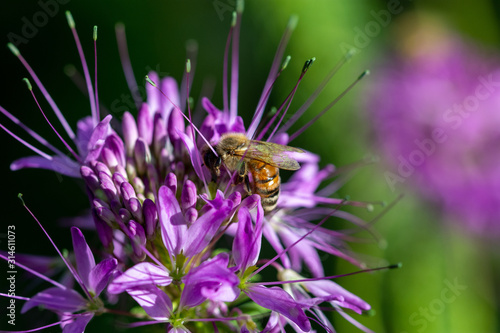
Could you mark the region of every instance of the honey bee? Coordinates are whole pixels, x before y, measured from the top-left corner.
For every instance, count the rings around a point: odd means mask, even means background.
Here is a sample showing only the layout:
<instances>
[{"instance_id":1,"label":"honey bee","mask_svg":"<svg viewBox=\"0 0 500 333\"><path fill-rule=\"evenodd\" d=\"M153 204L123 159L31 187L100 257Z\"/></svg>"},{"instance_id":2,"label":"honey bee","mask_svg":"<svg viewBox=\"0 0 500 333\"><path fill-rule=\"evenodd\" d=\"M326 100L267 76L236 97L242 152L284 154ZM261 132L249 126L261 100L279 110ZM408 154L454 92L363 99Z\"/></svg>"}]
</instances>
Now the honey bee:
<instances>
[{"instance_id":1,"label":"honey bee","mask_svg":"<svg viewBox=\"0 0 500 333\"><path fill-rule=\"evenodd\" d=\"M298 152L303 153L303 150L296 148L279 144L248 139L243 133L228 133L221 136L220 142L213 147L218 156L207 146L202 152L205 166L210 170L212 177L212 181L216 182L220 175L220 168L222 164L230 173L237 172L236 184L245 182L246 188L249 194L255 193L260 196L263 209L267 213L273 210L276 206L280 191L280 182L279 169L290 170L296 170L300 168L300 164L285 153L290 152ZM251 176L251 182L249 178L249 173Z\"/></svg>"}]
</instances>

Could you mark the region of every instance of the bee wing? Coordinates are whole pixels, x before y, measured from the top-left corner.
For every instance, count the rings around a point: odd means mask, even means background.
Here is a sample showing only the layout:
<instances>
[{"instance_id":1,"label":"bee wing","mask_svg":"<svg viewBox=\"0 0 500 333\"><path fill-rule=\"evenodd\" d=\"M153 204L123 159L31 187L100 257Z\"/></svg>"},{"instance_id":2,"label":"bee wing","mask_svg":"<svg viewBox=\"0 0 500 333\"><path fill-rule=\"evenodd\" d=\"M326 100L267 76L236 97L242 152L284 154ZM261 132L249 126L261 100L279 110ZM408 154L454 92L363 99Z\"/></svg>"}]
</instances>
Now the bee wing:
<instances>
[{"instance_id":1,"label":"bee wing","mask_svg":"<svg viewBox=\"0 0 500 333\"><path fill-rule=\"evenodd\" d=\"M298 162L286 154L296 152L303 153L303 150L293 147L277 144L275 143L251 140L247 148L242 154L245 158L258 160L279 168L286 170L296 170L300 168L300 166Z\"/></svg>"}]
</instances>

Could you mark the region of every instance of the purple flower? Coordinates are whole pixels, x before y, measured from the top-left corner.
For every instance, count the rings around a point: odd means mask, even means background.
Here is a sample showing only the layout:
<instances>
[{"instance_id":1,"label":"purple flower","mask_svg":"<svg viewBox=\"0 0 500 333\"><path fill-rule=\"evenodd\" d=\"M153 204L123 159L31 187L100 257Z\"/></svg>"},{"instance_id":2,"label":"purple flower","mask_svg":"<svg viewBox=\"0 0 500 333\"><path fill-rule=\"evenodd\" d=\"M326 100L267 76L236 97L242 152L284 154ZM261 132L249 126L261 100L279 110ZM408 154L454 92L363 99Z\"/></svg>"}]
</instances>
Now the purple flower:
<instances>
[{"instance_id":1,"label":"purple flower","mask_svg":"<svg viewBox=\"0 0 500 333\"><path fill-rule=\"evenodd\" d=\"M20 313L24 313L36 306L41 306L60 315L64 332L82 332L95 314L102 311L102 302L99 297L117 267L117 260L113 258L109 258L102 261L96 265L93 255L81 231L77 227L72 227L71 230L76 263L76 272L73 272L76 279L85 292L86 298L82 296L74 290L59 284L54 287L50 288L38 293L26 302L22 308Z\"/></svg>"},{"instance_id":2,"label":"purple flower","mask_svg":"<svg viewBox=\"0 0 500 333\"><path fill-rule=\"evenodd\" d=\"M421 45L407 45L397 54L391 55L380 74L376 85L371 87L368 107L371 113L379 146L391 167L384 173L388 186L393 190L403 190L403 184L410 183L418 189L424 198L437 204L449 219L463 222L471 231L490 236L500 234L500 199L497 194L500 190L499 155L496 148L499 138L500 115L497 111L500 105L500 62L488 56L476 45L461 38L434 22L428 20L412 24L413 31L404 36L412 40L409 36L421 36L425 42Z\"/></svg>"},{"instance_id":3,"label":"purple flower","mask_svg":"<svg viewBox=\"0 0 500 333\"><path fill-rule=\"evenodd\" d=\"M323 88L331 75L287 123L281 125L299 84L315 59L307 60L292 91L270 120L263 120L267 102L276 80L287 65L289 58L282 62L286 43L297 20L291 19L275 57L251 122L247 128L238 112L238 47L243 1L238 1L228 40L223 72L232 71L230 86L226 74L223 84L223 106L219 109L207 98L201 98L202 113L193 117L188 97L193 74L189 58L181 88L172 77L160 78L154 71L148 74L147 101L138 105L137 118L127 111L122 115L121 128L113 128L111 115L100 117L97 95L91 82L87 79L92 115L80 121L75 135L34 73L29 69L30 75L58 116L77 151L57 133L74 158L62 156L42 140L43 145L54 152L54 157L34 149L41 156L15 161L12 168L37 167L58 170L60 163L65 167L59 173L84 179L92 210L91 214L103 249L110 257L96 265L91 251L78 228L72 230L79 281L91 303L73 291L48 290L34 297L29 306L44 304L66 316L81 311L72 324L81 330L96 311L104 311L106 305L96 299L112 276L107 292L122 298L123 312L138 304L144 311L136 317L166 324L168 332L188 332L197 328L212 329L215 322L226 330L257 331L261 328L254 320L251 309L265 308L270 317L266 331L275 331L289 323L298 331L309 332L312 328L307 312L322 319L322 326L331 327L318 304L328 301L336 312L342 307L360 312L369 308L368 304L325 278L318 251L329 253L359 265L354 255L347 250L345 234L321 226L331 216L339 217L365 228L365 222L337 208L344 204L365 206L369 204L348 201L332 197L340 185L334 167L329 165L320 170L318 156L308 152L289 156L302 164L302 169L281 184L280 197L275 207L262 206L263 195L249 193L247 184L237 180L221 162L222 173L215 178L201 153L213 148L226 133L243 133L249 138L287 145L309 125L288 136L287 131ZM290 287L286 279L270 282L255 282L255 274L271 265L298 274L307 267L314 276L309 296L304 287ZM261 252L263 236L278 254L269 258ZM29 68L17 49L12 47L14 53ZM74 22L68 14L70 26L76 35ZM62 301L52 304L48 299L57 297ZM124 40L123 30L119 30L118 40ZM231 64L226 60L231 47ZM129 81L133 92L137 84ZM124 68L130 78L131 68ZM89 70L83 60L84 72Z\"/></svg>"}]
</instances>

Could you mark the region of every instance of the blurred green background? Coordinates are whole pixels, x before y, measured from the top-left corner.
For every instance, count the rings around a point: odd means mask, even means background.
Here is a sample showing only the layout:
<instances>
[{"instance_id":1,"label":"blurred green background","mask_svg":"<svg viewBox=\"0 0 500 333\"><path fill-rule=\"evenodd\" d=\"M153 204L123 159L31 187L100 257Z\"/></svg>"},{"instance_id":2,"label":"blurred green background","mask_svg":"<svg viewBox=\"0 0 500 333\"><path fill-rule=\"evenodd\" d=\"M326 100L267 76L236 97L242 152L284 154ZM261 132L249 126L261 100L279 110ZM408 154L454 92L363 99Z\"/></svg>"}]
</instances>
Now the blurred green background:
<instances>
[{"instance_id":1,"label":"blurred green background","mask_svg":"<svg viewBox=\"0 0 500 333\"><path fill-rule=\"evenodd\" d=\"M292 112L303 103L343 54L343 45L355 46L356 29L362 29L375 18L372 13L397 4L402 12L391 16L391 22L381 29L335 77L301 120L303 125L340 93L364 70L369 68L372 72L328 113L292 144L322 155L322 164L348 165L379 153L372 143L369 116L361 106L367 86L377 84L377 62L384 51L394 46L394 23L407 13L415 11L431 12L463 35L500 52L498 4L494 1L332 1L250 0L246 2L241 33L239 111L248 127L281 35L291 14L299 15L299 23L285 53L292 55L292 61L273 91L269 105L279 105L293 87L305 60L314 56L317 60L301 84L291 108ZM398 194L389 190L383 175L386 167L382 160L360 169L342 189L339 196L349 195L354 200L391 202L404 192L404 197L374 225L388 246L375 242L352 245L371 267L402 262L403 269L341 278L337 282L370 303L375 311L373 316L354 316L375 332L403 332L454 333L499 332L499 269L498 252L494 244L470 237L457 228L444 228L440 217L426 201L409 188L400 188ZM184 69L187 39L197 40L199 48L192 94L196 103L204 79L215 79L214 104L221 106L222 59L234 1L230 0L122 1L60 1L58 11L19 47L71 124L89 113L89 102L64 74L64 66L71 63L80 68L78 55L64 15L65 10L72 10L89 64L93 69L92 26L99 25L98 52L99 99L105 106L129 93L121 67L114 32L115 22L123 22L126 26L129 51L137 81L142 85L144 75L152 69L180 80ZM53 249L17 199L17 193L22 192L27 202L61 247L71 248L70 232L55 223L61 218L82 213L88 205L80 183L49 171L37 170L9 171L9 162L30 152L0 130L2 146L1 180L2 190L2 234L10 223L17 226L17 251L53 255ZM5 48L0 48L0 104L52 142L58 142L39 113L21 79L27 75L17 59ZM0 15L0 34L5 45L10 34L23 35L23 26L43 9L42 1L4 2ZM340 274L357 270L351 265L338 261L325 261L328 274ZM334 324L338 332L356 332L360 331L341 318L335 317ZM443 302L443 292L451 283L462 286L452 301ZM373 213L359 208L350 210L368 221L383 209L377 206ZM102 331L103 321L95 320L88 326L88 332ZM1 122L13 128L3 117Z\"/></svg>"}]
</instances>

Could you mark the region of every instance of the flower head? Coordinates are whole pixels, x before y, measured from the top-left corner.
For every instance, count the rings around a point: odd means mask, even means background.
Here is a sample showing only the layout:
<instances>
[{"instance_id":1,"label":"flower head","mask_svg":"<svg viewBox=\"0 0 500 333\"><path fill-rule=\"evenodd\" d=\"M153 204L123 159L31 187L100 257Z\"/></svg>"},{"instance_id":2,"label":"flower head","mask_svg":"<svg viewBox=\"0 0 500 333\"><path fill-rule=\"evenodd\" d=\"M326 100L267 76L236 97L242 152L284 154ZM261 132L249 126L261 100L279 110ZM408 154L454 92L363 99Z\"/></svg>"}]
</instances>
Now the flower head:
<instances>
[{"instance_id":1,"label":"flower head","mask_svg":"<svg viewBox=\"0 0 500 333\"><path fill-rule=\"evenodd\" d=\"M61 319L60 323L63 328L63 332L71 333L74 332L82 332L95 314L99 314L104 310L102 301L99 296L106 286L116 269L118 263L115 258L109 258L102 261L96 265L93 255L81 231L75 227L71 228L76 267L75 271L70 264L65 261L76 280L84 291L86 298L73 289L56 282L47 277L45 279L53 283L55 286L42 291L26 301L21 310L21 313L25 313L35 307L39 306L57 313Z\"/></svg>"},{"instance_id":2,"label":"flower head","mask_svg":"<svg viewBox=\"0 0 500 333\"><path fill-rule=\"evenodd\" d=\"M135 317L153 319L149 324L165 323L169 332L189 332L197 327L212 328L215 323L226 331L258 331L261 323L242 304L261 309L270 316L267 328L274 331L289 323L297 330L307 332L313 329L307 312L324 318L318 304L329 301L335 311L344 306L359 312L369 309L369 305L336 285L319 286L311 297L303 287L299 292L279 286L288 284L287 278L274 282L255 282L257 273L269 266L299 273L307 267L316 279L326 279L318 251L322 251L359 264L345 244L348 237L320 226L333 215L359 224L365 223L338 208L343 205L369 205L332 197L339 185L333 181L337 175L332 165L320 169L318 156L287 146L305 127L290 136L286 132L298 117L281 126L299 84L314 61L307 60L292 91L271 119L263 120L264 111L272 89L289 58L280 66L287 40L296 23L296 19L291 19L277 52L252 121L247 128L238 113L238 44L243 2L239 0L226 45L231 45L232 61L228 63L228 46L224 62L225 74L231 69L231 82L223 81L223 107L219 109L207 98L202 98L203 113L201 122L194 122L188 96L192 78L191 63L188 59L182 88L171 77L161 78L154 72L148 74L147 100L139 106L136 118L129 111L123 114L120 128L111 127L112 115L100 117L96 89L88 78L87 83L93 115L80 120L76 136L68 133L77 149L72 159L44 154L37 158L23 159L13 162L13 168L38 167L58 170L53 162L57 159L64 165L64 175L83 178L90 201L95 228L104 251L113 257L96 266L88 247L84 247L79 232L74 231L78 269L82 275L82 283L91 296L100 294L105 285L103 275L112 266L117 269L107 290L112 295L129 295L144 311ZM216 147L221 139L235 133L247 139L244 154L234 154L231 164ZM289 181L280 183L278 168L297 169L300 161L304 168L295 173ZM261 252L263 235L276 251L275 257L265 258ZM32 78L48 100L49 95L29 68ZM82 305L79 299L66 310L73 312ZM332 326L326 318L319 323L327 329ZM265 202L272 196L279 199L271 205ZM332 72L314 95L319 93L331 76ZM319 191L321 181L331 182ZM250 154L252 144L261 147ZM71 18L70 25L76 37L75 25ZM297 114L303 113L314 97ZM274 148L284 155L269 153ZM18 58L27 65L21 55L16 51Z\"/></svg>"}]
</instances>

